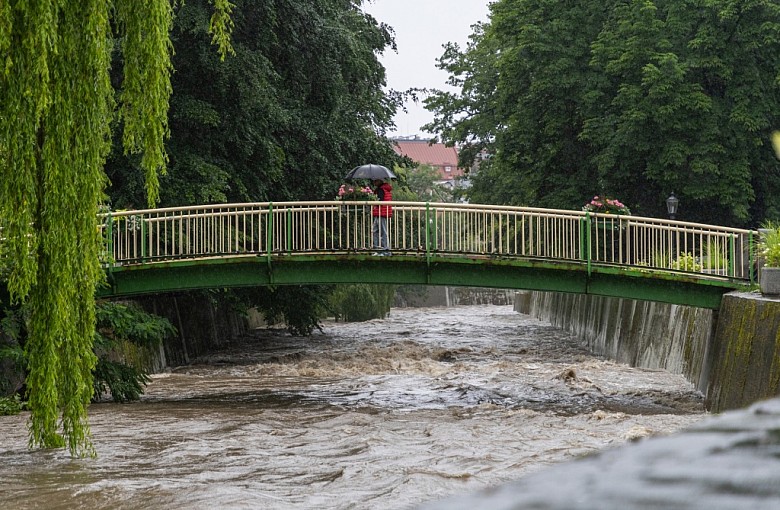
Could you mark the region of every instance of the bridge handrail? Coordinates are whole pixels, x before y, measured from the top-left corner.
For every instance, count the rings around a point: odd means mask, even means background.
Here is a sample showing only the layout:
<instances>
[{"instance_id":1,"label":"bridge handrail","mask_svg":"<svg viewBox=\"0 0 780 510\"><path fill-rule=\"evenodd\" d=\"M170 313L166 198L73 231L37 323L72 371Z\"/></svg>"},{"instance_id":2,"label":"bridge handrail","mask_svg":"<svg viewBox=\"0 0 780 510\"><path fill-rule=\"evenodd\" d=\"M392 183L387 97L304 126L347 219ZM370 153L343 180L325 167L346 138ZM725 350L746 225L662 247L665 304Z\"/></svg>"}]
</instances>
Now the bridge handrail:
<instances>
[{"instance_id":1,"label":"bridge handrail","mask_svg":"<svg viewBox=\"0 0 780 510\"><path fill-rule=\"evenodd\" d=\"M582 217L589 216L593 218L616 219L623 221L638 221L683 227L714 229L724 232L758 235L758 231L749 229L651 217L586 212L581 210L553 209L521 206L459 203L400 201L389 201L382 205L401 206L418 206L422 208L429 207L439 209L472 209L498 211L526 212L557 215ZM266 208L272 205L277 208L312 206L327 206L337 208L346 205L377 205L375 201L353 201L328 200L324 201L310 201L256 202L221 204L211 204L127 210L118 210L100 214L101 217L119 217L137 215L157 214L167 212L194 211L210 209L259 209Z\"/></svg>"},{"instance_id":2,"label":"bridge handrail","mask_svg":"<svg viewBox=\"0 0 780 510\"><path fill-rule=\"evenodd\" d=\"M428 202L392 201L382 204L394 206L395 213L390 221L390 233L394 252L426 256L492 256L537 259L586 264L589 274L595 267L615 266L642 271L684 272L711 277L754 281L754 241L759 234L752 230L656 218L517 206ZM229 204L212 204L106 212L102 214L112 264L133 264L184 258L225 256L255 253L270 258L278 254L349 253L374 250L371 233L371 210L378 202L328 200L320 201L260 202Z\"/></svg>"}]
</instances>

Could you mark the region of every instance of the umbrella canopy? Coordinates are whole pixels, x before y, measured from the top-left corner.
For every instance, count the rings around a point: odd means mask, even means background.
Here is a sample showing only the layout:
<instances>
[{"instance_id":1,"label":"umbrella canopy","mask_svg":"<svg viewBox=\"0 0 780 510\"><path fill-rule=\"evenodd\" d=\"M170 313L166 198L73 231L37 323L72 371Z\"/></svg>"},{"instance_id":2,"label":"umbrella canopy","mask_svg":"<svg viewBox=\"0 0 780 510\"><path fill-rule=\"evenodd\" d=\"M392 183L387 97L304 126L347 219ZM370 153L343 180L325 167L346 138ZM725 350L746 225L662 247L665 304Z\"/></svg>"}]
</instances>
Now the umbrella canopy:
<instances>
[{"instance_id":1,"label":"umbrella canopy","mask_svg":"<svg viewBox=\"0 0 780 510\"><path fill-rule=\"evenodd\" d=\"M345 177L346 180L362 179L376 180L395 179L396 177L389 169L382 165L370 164L363 165L353 168Z\"/></svg>"}]
</instances>

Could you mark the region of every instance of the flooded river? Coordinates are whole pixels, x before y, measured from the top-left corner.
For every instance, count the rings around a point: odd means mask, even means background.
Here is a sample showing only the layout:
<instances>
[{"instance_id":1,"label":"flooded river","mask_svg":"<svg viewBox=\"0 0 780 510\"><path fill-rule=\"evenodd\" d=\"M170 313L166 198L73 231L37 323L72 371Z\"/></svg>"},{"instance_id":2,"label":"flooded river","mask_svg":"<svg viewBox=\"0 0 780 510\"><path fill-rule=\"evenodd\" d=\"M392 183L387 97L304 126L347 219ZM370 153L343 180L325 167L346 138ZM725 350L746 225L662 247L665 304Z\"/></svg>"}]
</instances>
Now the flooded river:
<instances>
[{"instance_id":1,"label":"flooded river","mask_svg":"<svg viewBox=\"0 0 780 510\"><path fill-rule=\"evenodd\" d=\"M635 369L591 356L567 334L504 306L487 305L447 308L393 309L388 319L353 324L325 323L324 334L295 339L280 332L259 331L245 345L202 358L196 364L155 376L141 402L130 404L97 404L89 409L98 459L71 459L65 451L28 451L25 416L0 417L0 500L3 508L69 509L74 508L173 509L228 508L307 509L395 509L499 484L550 465L647 435L670 433L704 418L702 398L682 377L659 371Z\"/></svg>"}]
</instances>

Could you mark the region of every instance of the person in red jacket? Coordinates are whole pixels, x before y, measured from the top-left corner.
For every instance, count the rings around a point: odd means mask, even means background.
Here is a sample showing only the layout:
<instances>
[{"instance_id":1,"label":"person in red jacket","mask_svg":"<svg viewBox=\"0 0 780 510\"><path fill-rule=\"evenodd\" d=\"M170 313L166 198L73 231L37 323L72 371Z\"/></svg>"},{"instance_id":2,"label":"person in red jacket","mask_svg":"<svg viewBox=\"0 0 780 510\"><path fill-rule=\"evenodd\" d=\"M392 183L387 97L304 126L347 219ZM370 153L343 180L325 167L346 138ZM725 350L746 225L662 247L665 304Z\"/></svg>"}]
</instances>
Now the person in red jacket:
<instances>
[{"instance_id":1,"label":"person in red jacket","mask_svg":"<svg viewBox=\"0 0 780 510\"><path fill-rule=\"evenodd\" d=\"M373 248L380 250L376 255L390 255L390 250L388 232L388 221L392 214L392 206L387 205L373 206L372 211L373 221L372 226ZM374 192L377 196L379 201L392 201L392 187L390 183L379 180L374 180L373 184L375 188Z\"/></svg>"}]
</instances>

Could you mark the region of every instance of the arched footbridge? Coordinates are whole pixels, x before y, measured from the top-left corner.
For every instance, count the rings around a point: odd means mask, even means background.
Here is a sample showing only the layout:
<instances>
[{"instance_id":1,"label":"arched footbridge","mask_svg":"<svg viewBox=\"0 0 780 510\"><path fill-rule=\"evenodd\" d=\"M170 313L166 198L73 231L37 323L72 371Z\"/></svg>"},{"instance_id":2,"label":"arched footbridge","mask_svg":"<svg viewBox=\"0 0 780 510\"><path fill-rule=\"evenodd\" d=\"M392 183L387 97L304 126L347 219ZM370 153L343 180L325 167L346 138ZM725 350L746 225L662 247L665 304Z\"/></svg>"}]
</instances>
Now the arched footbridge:
<instances>
[{"instance_id":1,"label":"arched footbridge","mask_svg":"<svg viewBox=\"0 0 780 510\"><path fill-rule=\"evenodd\" d=\"M394 212L388 223L392 256L376 256L372 240L372 204L361 202L305 202L226 204L114 212L103 215L108 286L98 292L102 297L127 296L194 289L299 284L368 283L454 285L539 290L600 295L718 308L724 292L749 288L754 280L754 231L642 217L589 213L578 211L470 204L391 202Z\"/></svg>"}]
</instances>

